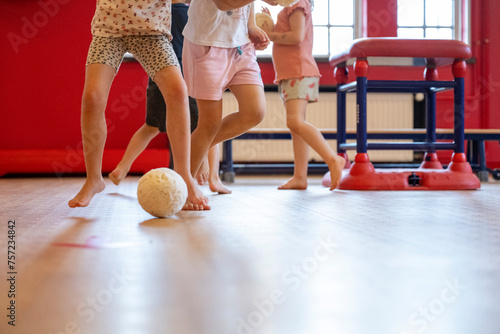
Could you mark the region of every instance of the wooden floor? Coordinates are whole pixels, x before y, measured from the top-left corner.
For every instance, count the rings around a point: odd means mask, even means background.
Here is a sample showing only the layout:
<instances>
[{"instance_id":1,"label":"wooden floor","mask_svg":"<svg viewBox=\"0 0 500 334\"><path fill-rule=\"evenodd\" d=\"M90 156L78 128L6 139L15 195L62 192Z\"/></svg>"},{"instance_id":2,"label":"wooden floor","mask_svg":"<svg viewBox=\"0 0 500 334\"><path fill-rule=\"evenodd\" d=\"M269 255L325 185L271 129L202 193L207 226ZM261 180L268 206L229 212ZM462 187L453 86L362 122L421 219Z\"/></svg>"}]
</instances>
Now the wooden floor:
<instances>
[{"instance_id":1,"label":"wooden floor","mask_svg":"<svg viewBox=\"0 0 500 334\"><path fill-rule=\"evenodd\" d=\"M22 178L0 179L0 278L0 333L47 334L75 333L90 334L334 334L403 334L412 333L467 334L500 334L500 181L491 181L475 191L329 191L320 185L320 178L312 178L307 191L279 191L275 189L286 177L238 177L230 195L213 195L204 187L212 206L210 212L182 212L170 219L155 219L139 207L136 196L138 177L130 177L118 187L111 184L87 208L69 209L66 203L80 189L83 178ZM9 220L15 220L15 275L7 266ZM8 325L10 301L15 301L15 327ZM8 297L13 287L15 298Z\"/></svg>"}]
</instances>

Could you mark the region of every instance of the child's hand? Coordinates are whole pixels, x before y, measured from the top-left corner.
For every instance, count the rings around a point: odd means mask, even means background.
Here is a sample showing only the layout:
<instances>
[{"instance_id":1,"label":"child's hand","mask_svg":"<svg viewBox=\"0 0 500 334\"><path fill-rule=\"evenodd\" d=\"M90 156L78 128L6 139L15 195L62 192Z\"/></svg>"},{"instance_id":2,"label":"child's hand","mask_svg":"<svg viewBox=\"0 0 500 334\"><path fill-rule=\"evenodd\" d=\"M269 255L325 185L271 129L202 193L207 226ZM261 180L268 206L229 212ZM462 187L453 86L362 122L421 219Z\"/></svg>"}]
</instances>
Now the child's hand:
<instances>
[{"instance_id":1,"label":"child's hand","mask_svg":"<svg viewBox=\"0 0 500 334\"><path fill-rule=\"evenodd\" d=\"M249 37L252 42L257 50L263 50L267 48L270 43L270 40L268 36L265 31L256 26L252 26L254 27L249 28Z\"/></svg>"}]
</instances>

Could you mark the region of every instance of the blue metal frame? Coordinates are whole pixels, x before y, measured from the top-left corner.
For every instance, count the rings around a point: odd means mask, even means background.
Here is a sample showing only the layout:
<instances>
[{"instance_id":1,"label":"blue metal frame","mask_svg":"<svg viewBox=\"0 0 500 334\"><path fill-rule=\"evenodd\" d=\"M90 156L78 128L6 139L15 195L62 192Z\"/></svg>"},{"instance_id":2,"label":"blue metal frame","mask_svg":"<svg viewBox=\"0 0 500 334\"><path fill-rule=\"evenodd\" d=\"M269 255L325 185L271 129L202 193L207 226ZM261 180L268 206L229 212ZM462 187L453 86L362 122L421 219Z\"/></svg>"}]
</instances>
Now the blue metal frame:
<instances>
[{"instance_id":1,"label":"blue metal frame","mask_svg":"<svg viewBox=\"0 0 500 334\"><path fill-rule=\"evenodd\" d=\"M385 139L394 139L403 140L407 139L412 140L426 140L427 133L413 133L409 132L405 133L395 133L388 132L384 133L368 133L367 135L368 139L376 140ZM260 133L245 133L233 139L234 140L257 140L261 139L266 140L286 140L291 139L290 133L258 132ZM465 140L469 140L476 141L480 140L489 141L500 141L500 135L496 133L465 133ZM454 140L454 133L436 133L437 140ZM323 133L324 139L337 139L338 129L336 132ZM346 140L356 139L356 134L352 133L345 133ZM230 139L223 144L231 141ZM228 148L232 146L229 144Z\"/></svg>"},{"instance_id":2,"label":"blue metal frame","mask_svg":"<svg viewBox=\"0 0 500 334\"><path fill-rule=\"evenodd\" d=\"M345 153L344 149L340 147L340 143L345 143L347 139L346 128L346 114L337 112L337 137L336 135L337 143L337 153ZM341 84L337 84L337 110L346 110L346 92L340 90Z\"/></svg>"},{"instance_id":3,"label":"blue metal frame","mask_svg":"<svg viewBox=\"0 0 500 334\"><path fill-rule=\"evenodd\" d=\"M337 123L338 128L337 143L339 150L356 149L358 153L367 153L367 149L396 150L408 149L419 150L425 149L427 153L432 153L438 150L454 150L455 153L464 153L464 78L457 78L453 81L418 81L372 80L368 81L367 77L358 76L355 82L351 82L343 85L338 85L338 91L344 99L346 92L356 92L356 133L357 144L345 144L346 140L343 134L345 131L345 121ZM368 92L416 93L425 93L427 97L426 114L426 135L425 142L407 143L367 143L367 113L366 109ZM454 144L436 142L436 93L453 88L455 105L454 110ZM338 104L337 113L342 115L338 116L338 120L345 120L346 109L345 104Z\"/></svg>"},{"instance_id":4,"label":"blue metal frame","mask_svg":"<svg viewBox=\"0 0 500 334\"><path fill-rule=\"evenodd\" d=\"M366 112L367 104L367 77L357 77L356 82L357 80L356 99L357 103L356 108L356 133L357 145L356 147L357 153L367 153L367 110ZM345 107L341 112L345 114L346 112Z\"/></svg>"},{"instance_id":5,"label":"blue metal frame","mask_svg":"<svg viewBox=\"0 0 500 334\"><path fill-rule=\"evenodd\" d=\"M454 104L454 141L456 146L455 153L464 153L464 139L465 141L464 132L465 125L464 110L464 78L455 78Z\"/></svg>"},{"instance_id":6,"label":"blue metal frame","mask_svg":"<svg viewBox=\"0 0 500 334\"><path fill-rule=\"evenodd\" d=\"M419 150L429 152L432 150L454 150L456 146L454 143L430 142L395 142L373 143L368 143L365 141L361 149L364 149L364 151L359 150L357 143L345 143L340 145L340 147L346 150L352 149L356 149L358 153L366 153L366 149L373 150Z\"/></svg>"},{"instance_id":7,"label":"blue metal frame","mask_svg":"<svg viewBox=\"0 0 500 334\"><path fill-rule=\"evenodd\" d=\"M408 150L425 151L431 154L437 150L452 150L456 153L464 153L464 143L466 139L470 142L468 152L470 160L471 156L479 166L479 171L487 171L484 148L484 140L500 140L500 135L493 133L464 133L464 78L456 78L452 81L410 81L372 80L368 81L367 77L358 76L355 82L337 85L337 132L323 134L326 139L337 139L337 152L344 153L348 150L356 149L357 153L367 153L367 150ZM367 133L367 92L425 93L427 98L426 107L426 133ZM451 89L454 89L454 133L436 134L436 93ZM346 132L346 96L347 92L356 92L356 134ZM232 140L224 142L223 164L222 169L224 173L234 173L234 168L232 156ZM247 133L240 136L235 139L291 139L290 133L270 133ZM243 164L236 167L254 170L269 170L272 166L279 169L290 168L291 164ZM405 139L414 140L414 142L403 143L399 142L368 143L368 139ZM356 143L346 143L347 139L356 139ZM436 140L446 140L440 142Z\"/></svg>"},{"instance_id":8,"label":"blue metal frame","mask_svg":"<svg viewBox=\"0 0 500 334\"><path fill-rule=\"evenodd\" d=\"M426 138L426 142L436 142L436 115L435 111L436 109L436 93L429 89L426 95L426 131L427 129ZM435 148L429 148L427 152L430 153L435 153Z\"/></svg>"},{"instance_id":9,"label":"blue metal frame","mask_svg":"<svg viewBox=\"0 0 500 334\"><path fill-rule=\"evenodd\" d=\"M234 175L235 172L260 173L264 172L269 173L288 173L293 171L293 164L280 163L252 164L234 164L232 154L232 140L228 140L223 143L223 160L221 164L221 170L224 175L230 174ZM468 141L467 158L474 170L481 172L488 172L485 156L485 141L498 141L500 145L500 135L497 133L465 133L464 138ZM367 133L368 139L376 140L385 139L394 140L398 139L403 140L427 140L428 134L424 133ZM246 133L234 138L237 140L267 140L271 139L284 140L291 140L291 133L276 133L268 132L266 133ZM374 163L375 168L411 168L418 167L420 164L394 163L395 164L386 163L378 164ZM309 164L309 172L326 172L328 169L325 164ZM447 140L449 141L454 139L454 133L436 134L437 140ZM332 132L330 133L323 133L324 139L338 139L339 132ZM355 133L345 133L344 135L346 140L356 139ZM370 145L382 143L368 143L369 150L373 148ZM455 145L452 143L446 143L449 145ZM347 145L357 145L355 144L344 144ZM355 146L350 148L355 149Z\"/></svg>"},{"instance_id":10,"label":"blue metal frame","mask_svg":"<svg viewBox=\"0 0 500 334\"><path fill-rule=\"evenodd\" d=\"M381 92L404 93L419 93L417 92L427 93L428 91L439 92L456 88L456 81L418 81L386 80L371 80L367 82L367 92ZM356 92L358 83L357 80L343 85L341 84L337 91L348 92Z\"/></svg>"}]
</instances>

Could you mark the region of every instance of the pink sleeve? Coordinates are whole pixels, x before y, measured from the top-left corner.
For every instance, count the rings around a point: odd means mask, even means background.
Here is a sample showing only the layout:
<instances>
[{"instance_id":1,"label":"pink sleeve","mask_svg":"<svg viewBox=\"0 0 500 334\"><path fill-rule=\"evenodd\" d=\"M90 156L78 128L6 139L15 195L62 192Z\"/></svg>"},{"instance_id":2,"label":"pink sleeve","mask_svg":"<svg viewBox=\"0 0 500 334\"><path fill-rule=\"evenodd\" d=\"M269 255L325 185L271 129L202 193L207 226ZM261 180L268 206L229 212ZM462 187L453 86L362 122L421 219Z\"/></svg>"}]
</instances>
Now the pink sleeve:
<instances>
[{"instance_id":1,"label":"pink sleeve","mask_svg":"<svg viewBox=\"0 0 500 334\"><path fill-rule=\"evenodd\" d=\"M294 5L290 7L286 8L286 13L288 19L294 11L295 12L297 10L302 10L303 13L306 18L310 15L310 4L308 5L309 0L301 0Z\"/></svg>"}]
</instances>

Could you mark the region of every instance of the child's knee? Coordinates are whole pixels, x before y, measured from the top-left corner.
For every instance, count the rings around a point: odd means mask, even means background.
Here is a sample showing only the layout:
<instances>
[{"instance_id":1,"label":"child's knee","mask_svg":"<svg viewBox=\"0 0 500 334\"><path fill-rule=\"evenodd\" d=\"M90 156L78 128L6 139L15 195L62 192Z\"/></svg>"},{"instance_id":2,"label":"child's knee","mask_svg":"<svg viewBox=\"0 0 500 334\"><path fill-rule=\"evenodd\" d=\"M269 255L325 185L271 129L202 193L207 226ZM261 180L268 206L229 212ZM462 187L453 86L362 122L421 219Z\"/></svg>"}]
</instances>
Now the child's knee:
<instances>
[{"instance_id":1,"label":"child's knee","mask_svg":"<svg viewBox=\"0 0 500 334\"><path fill-rule=\"evenodd\" d=\"M196 132L198 136L205 138L209 141L211 141L216 136L220 129L222 125L222 120L217 118L218 117L202 117L199 121L197 126L193 133Z\"/></svg>"},{"instance_id":2,"label":"child's knee","mask_svg":"<svg viewBox=\"0 0 500 334\"><path fill-rule=\"evenodd\" d=\"M303 122L296 118L294 118L288 117L286 120L286 124L289 129L293 132L299 133L302 123Z\"/></svg>"},{"instance_id":3,"label":"child's knee","mask_svg":"<svg viewBox=\"0 0 500 334\"><path fill-rule=\"evenodd\" d=\"M184 86L176 85L171 85L166 87L162 92L167 110L170 108L176 108L180 103L185 109L189 109L189 102L188 98L187 91Z\"/></svg>"},{"instance_id":4,"label":"child's knee","mask_svg":"<svg viewBox=\"0 0 500 334\"><path fill-rule=\"evenodd\" d=\"M82 104L89 107L101 107L105 105L107 100L107 95L99 90L87 89L83 92L82 99Z\"/></svg>"},{"instance_id":5,"label":"child's knee","mask_svg":"<svg viewBox=\"0 0 500 334\"><path fill-rule=\"evenodd\" d=\"M264 118L265 114L265 108L261 108L257 110L255 114L255 118L254 120L256 123L256 125L262 122Z\"/></svg>"},{"instance_id":6,"label":"child's knee","mask_svg":"<svg viewBox=\"0 0 500 334\"><path fill-rule=\"evenodd\" d=\"M263 121L265 114L265 109L261 108L256 108L250 112L245 113L244 118L243 116L245 124L251 125L252 127L257 125Z\"/></svg>"},{"instance_id":7,"label":"child's knee","mask_svg":"<svg viewBox=\"0 0 500 334\"><path fill-rule=\"evenodd\" d=\"M176 69L171 67L167 67L156 74L153 79L166 99L166 95L173 97L187 97L187 88L185 82L180 73Z\"/></svg>"}]
</instances>

